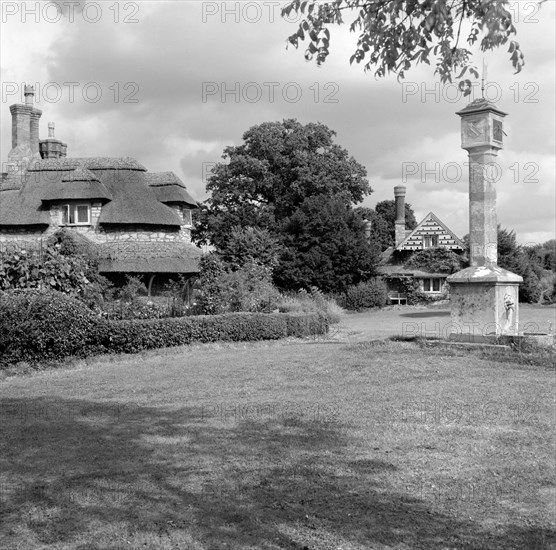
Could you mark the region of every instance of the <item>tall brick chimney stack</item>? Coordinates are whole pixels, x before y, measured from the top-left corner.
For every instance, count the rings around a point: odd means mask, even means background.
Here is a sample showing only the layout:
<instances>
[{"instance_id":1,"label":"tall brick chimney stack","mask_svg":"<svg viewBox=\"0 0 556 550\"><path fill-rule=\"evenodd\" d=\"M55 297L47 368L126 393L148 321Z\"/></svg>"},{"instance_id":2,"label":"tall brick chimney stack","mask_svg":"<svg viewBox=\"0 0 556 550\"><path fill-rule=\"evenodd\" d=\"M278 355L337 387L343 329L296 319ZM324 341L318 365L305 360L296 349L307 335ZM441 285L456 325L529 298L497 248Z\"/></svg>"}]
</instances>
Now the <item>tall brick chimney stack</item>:
<instances>
[{"instance_id":1,"label":"tall brick chimney stack","mask_svg":"<svg viewBox=\"0 0 556 550\"><path fill-rule=\"evenodd\" d=\"M396 186L394 189L396 211L395 230L395 248L405 239L406 235L405 205L406 186Z\"/></svg>"},{"instance_id":2,"label":"tall brick chimney stack","mask_svg":"<svg viewBox=\"0 0 556 550\"><path fill-rule=\"evenodd\" d=\"M19 159L25 156L29 157L31 149L30 140L30 117L33 107L33 102L34 90L32 86L25 86L25 104L15 104L9 107L12 115L12 149L9 154L9 161L13 157Z\"/></svg>"},{"instance_id":3,"label":"tall brick chimney stack","mask_svg":"<svg viewBox=\"0 0 556 550\"><path fill-rule=\"evenodd\" d=\"M12 148L8 154L8 161L7 166L8 178L3 187L7 187L16 189L21 187L24 175L29 162L33 156L33 152L31 144L31 134L37 135L37 154L38 152L38 121L37 114L40 119L41 111L33 107L34 87L26 85L24 89L25 100L25 104L15 104L9 107L12 117ZM32 131L31 124L31 117L32 113L34 118Z\"/></svg>"}]
</instances>

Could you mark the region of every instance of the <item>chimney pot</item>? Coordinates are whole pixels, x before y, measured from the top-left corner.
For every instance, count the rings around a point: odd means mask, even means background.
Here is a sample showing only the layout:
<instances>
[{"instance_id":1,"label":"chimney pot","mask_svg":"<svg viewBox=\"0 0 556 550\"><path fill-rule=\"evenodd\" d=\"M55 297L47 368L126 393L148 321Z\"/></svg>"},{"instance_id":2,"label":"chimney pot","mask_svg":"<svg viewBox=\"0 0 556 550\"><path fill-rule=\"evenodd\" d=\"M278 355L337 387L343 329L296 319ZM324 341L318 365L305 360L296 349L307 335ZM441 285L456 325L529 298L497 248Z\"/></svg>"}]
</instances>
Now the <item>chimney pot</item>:
<instances>
[{"instance_id":1,"label":"chimney pot","mask_svg":"<svg viewBox=\"0 0 556 550\"><path fill-rule=\"evenodd\" d=\"M34 102L34 96L35 92L34 91L34 87L31 85L25 85L24 88L25 104L28 105L32 106Z\"/></svg>"}]
</instances>

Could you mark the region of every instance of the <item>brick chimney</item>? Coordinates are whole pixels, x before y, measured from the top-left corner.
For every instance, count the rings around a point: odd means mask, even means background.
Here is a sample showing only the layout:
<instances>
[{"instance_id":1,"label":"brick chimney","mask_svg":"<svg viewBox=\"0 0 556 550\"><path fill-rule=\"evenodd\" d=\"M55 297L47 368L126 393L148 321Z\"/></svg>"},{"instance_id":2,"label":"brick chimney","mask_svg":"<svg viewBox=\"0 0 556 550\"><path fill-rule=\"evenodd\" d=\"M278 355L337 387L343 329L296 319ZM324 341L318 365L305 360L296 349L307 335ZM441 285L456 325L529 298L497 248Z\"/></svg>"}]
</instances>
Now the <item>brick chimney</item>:
<instances>
[{"instance_id":1,"label":"brick chimney","mask_svg":"<svg viewBox=\"0 0 556 550\"><path fill-rule=\"evenodd\" d=\"M8 154L8 161L7 165L9 185L13 188L18 188L22 186L23 176L30 160L33 158L35 152L38 157L38 126L40 117L42 113L40 110L33 107L34 90L33 86L26 85L24 89L25 104L15 104L9 107L12 117L12 148Z\"/></svg>"},{"instance_id":2,"label":"brick chimney","mask_svg":"<svg viewBox=\"0 0 556 550\"><path fill-rule=\"evenodd\" d=\"M32 86L28 88L30 88L29 95L25 92L26 104L29 96L29 104L31 108L30 115L30 146L32 154L34 158L40 158L39 147L39 122L42 114L41 110L33 106L34 91Z\"/></svg>"},{"instance_id":3,"label":"brick chimney","mask_svg":"<svg viewBox=\"0 0 556 550\"><path fill-rule=\"evenodd\" d=\"M54 131L55 127L54 122L48 122L48 129L49 133L47 139L41 140L39 144L40 148L40 154L43 159L52 159L66 157L67 155L67 144L58 139L55 138Z\"/></svg>"},{"instance_id":4,"label":"brick chimney","mask_svg":"<svg viewBox=\"0 0 556 550\"><path fill-rule=\"evenodd\" d=\"M395 247L398 247L402 243L406 236L405 204L406 186L396 186L394 189L396 211L395 230Z\"/></svg>"}]
</instances>

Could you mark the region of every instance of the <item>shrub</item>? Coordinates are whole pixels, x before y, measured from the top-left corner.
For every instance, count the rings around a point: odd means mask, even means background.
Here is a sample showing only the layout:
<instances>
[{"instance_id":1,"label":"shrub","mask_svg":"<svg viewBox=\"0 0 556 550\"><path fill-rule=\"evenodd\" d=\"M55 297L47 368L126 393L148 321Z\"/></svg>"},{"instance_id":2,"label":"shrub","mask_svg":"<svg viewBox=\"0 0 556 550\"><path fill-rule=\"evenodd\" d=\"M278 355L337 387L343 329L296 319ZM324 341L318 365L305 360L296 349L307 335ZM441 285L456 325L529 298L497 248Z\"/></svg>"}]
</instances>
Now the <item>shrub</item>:
<instances>
[{"instance_id":1,"label":"shrub","mask_svg":"<svg viewBox=\"0 0 556 550\"><path fill-rule=\"evenodd\" d=\"M122 300L110 302L105 304L101 313L102 316L111 319L127 320L134 319L156 319L164 317L168 317L168 308L149 301L142 301L135 298L133 302L126 302Z\"/></svg>"},{"instance_id":2,"label":"shrub","mask_svg":"<svg viewBox=\"0 0 556 550\"><path fill-rule=\"evenodd\" d=\"M345 312L337 303L334 297L326 297L318 288L313 287L310 293L303 289L294 294L283 294L277 304L278 311L286 313L313 313L317 312L326 316L331 324L338 323L341 319Z\"/></svg>"},{"instance_id":3,"label":"shrub","mask_svg":"<svg viewBox=\"0 0 556 550\"><path fill-rule=\"evenodd\" d=\"M239 269L232 271L216 255L207 255L201 259L200 268L200 275L198 283L199 290L197 295L195 313L202 314L218 314L230 312L254 312L271 311L276 309L279 297L279 293L272 283L272 274L271 269L253 262L247 263Z\"/></svg>"},{"instance_id":4,"label":"shrub","mask_svg":"<svg viewBox=\"0 0 556 550\"><path fill-rule=\"evenodd\" d=\"M147 288L140 278L132 276L126 275L126 284L118 290L118 295L119 299L126 303L133 304L137 302L139 295L147 295L148 291Z\"/></svg>"},{"instance_id":5,"label":"shrub","mask_svg":"<svg viewBox=\"0 0 556 550\"><path fill-rule=\"evenodd\" d=\"M317 334L325 334L328 330L328 319L321 314L296 315L244 313L232 313L223 315L213 315L131 321L127 320L120 321L104 320L97 326L95 339L106 351L132 353L147 349L185 345L194 342L207 343L217 341L252 341L277 339L289 336L300 337Z\"/></svg>"},{"instance_id":6,"label":"shrub","mask_svg":"<svg viewBox=\"0 0 556 550\"><path fill-rule=\"evenodd\" d=\"M381 307L385 306L388 300L387 285L380 279L373 279L368 281L359 283L348 288L344 294L338 297L339 304L343 307L349 310L359 310L372 307Z\"/></svg>"},{"instance_id":7,"label":"shrub","mask_svg":"<svg viewBox=\"0 0 556 550\"><path fill-rule=\"evenodd\" d=\"M0 298L0 356L5 364L21 361L34 361L57 358L74 355L86 355L96 347L93 341L99 319L83 302L56 291L23 290L1 293Z\"/></svg>"},{"instance_id":8,"label":"shrub","mask_svg":"<svg viewBox=\"0 0 556 550\"><path fill-rule=\"evenodd\" d=\"M26 361L32 363L47 360L62 359L69 356L81 357L97 353L137 352L148 349L183 345L195 342L231 341L277 339L289 336L303 337L314 334L325 334L328 330L328 318L318 313L302 315L247 313L235 313L223 315L137 320L115 320L99 317L81 302L58 292L42 292L34 290L4 293L0 292L0 364L5 365Z\"/></svg>"},{"instance_id":9,"label":"shrub","mask_svg":"<svg viewBox=\"0 0 556 550\"><path fill-rule=\"evenodd\" d=\"M111 284L107 279L99 274L96 261L83 255L70 255L68 248L62 253L62 244L52 244L39 253L15 248L0 254L0 290L27 289L35 289L56 290L81 299L90 306L102 304L103 300L103 294L107 292Z\"/></svg>"},{"instance_id":10,"label":"shrub","mask_svg":"<svg viewBox=\"0 0 556 550\"><path fill-rule=\"evenodd\" d=\"M431 272L453 273L462 269L462 257L448 249L437 247L415 252L405 264L406 267L420 269Z\"/></svg>"}]
</instances>

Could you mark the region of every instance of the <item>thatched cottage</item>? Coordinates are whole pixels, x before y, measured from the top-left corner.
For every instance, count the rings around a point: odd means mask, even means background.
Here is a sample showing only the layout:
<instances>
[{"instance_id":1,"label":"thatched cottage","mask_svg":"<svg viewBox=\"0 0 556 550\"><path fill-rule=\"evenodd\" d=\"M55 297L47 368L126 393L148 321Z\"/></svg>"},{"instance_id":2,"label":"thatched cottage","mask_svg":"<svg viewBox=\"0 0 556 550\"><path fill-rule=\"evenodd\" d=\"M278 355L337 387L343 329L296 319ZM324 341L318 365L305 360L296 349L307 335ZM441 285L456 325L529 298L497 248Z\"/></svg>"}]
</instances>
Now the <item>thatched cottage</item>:
<instances>
[{"instance_id":1,"label":"thatched cottage","mask_svg":"<svg viewBox=\"0 0 556 550\"><path fill-rule=\"evenodd\" d=\"M432 211L412 230L406 230L405 209L405 203L406 187L397 185L394 189L396 209L395 234L395 245L387 249L382 253L377 271L387 283L390 301L399 303L406 300L401 282L409 278L417 281L419 290L432 298L439 298L445 296L447 291L446 279L452 271L432 271L409 266L411 257L416 251L437 248L448 250L461 254L465 248L463 241L456 236Z\"/></svg>"},{"instance_id":2,"label":"thatched cottage","mask_svg":"<svg viewBox=\"0 0 556 550\"><path fill-rule=\"evenodd\" d=\"M113 279L120 279L127 274L141 275L150 288L178 275L189 277L197 273L201 251L191 243L192 210L198 206L181 180L172 172L150 173L136 159L104 157L71 158L66 155L67 145L54 136L54 125L49 123L49 137L39 141L39 122L42 112L33 105L34 91L32 86L25 86L25 104L12 105L12 148L8 156L7 169L0 180L0 249L9 246L37 249L44 245L47 239L62 228L66 229L80 245L98 256L101 273Z\"/></svg>"}]
</instances>

